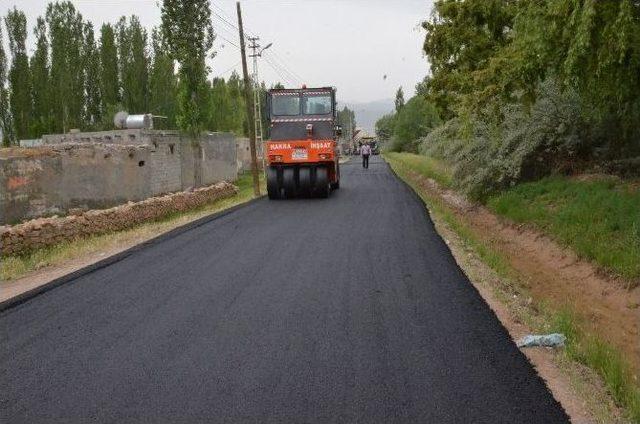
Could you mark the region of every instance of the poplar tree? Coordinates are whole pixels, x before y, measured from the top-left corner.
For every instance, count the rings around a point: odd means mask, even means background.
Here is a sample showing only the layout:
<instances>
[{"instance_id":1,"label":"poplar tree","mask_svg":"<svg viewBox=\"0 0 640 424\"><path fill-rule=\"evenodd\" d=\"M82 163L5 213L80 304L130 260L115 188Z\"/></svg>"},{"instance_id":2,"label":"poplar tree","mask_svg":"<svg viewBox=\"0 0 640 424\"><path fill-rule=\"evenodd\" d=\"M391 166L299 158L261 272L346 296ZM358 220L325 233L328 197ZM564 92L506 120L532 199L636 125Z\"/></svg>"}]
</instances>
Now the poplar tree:
<instances>
[{"instance_id":1,"label":"poplar tree","mask_svg":"<svg viewBox=\"0 0 640 424\"><path fill-rule=\"evenodd\" d=\"M244 92L244 83L242 79L236 71L233 71L227 83L230 102L228 113L231 121L228 130L240 135L248 135L248 125L246 111Z\"/></svg>"},{"instance_id":2,"label":"poplar tree","mask_svg":"<svg viewBox=\"0 0 640 424\"><path fill-rule=\"evenodd\" d=\"M152 35L153 59L149 79L149 111L154 114L168 117L167 119L158 121L158 127L175 128L176 101L177 91L177 79L175 73L174 62L164 45L161 30L160 28L153 28Z\"/></svg>"},{"instance_id":3,"label":"poplar tree","mask_svg":"<svg viewBox=\"0 0 640 424\"><path fill-rule=\"evenodd\" d=\"M399 87L396 93L395 102L395 111L399 113L404 106L405 104L404 93L402 87Z\"/></svg>"},{"instance_id":4,"label":"poplar tree","mask_svg":"<svg viewBox=\"0 0 640 424\"><path fill-rule=\"evenodd\" d=\"M105 113L119 103L120 98L119 91L118 66L118 57L113 26L109 24L103 24L101 28L100 47L100 80L101 100L102 104L101 111Z\"/></svg>"},{"instance_id":5,"label":"poplar tree","mask_svg":"<svg viewBox=\"0 0 640 424\"><path fill-rule=\"evenodd\" d=\"M201 132L208 118L209 113L208 108L209 104L208 97L210 91L207 85L207 69L205 60L212 48L214 39L214 34L211 19L211 12L208 0L194 0L187 2L180 0L164 0L161 8L162 28L168 49L173 57L179 64L179 106L177 120L178 126L195 137Z\"/></svg>"},{"instance_id":6,"label":"poplar tree","mask_svg":"<svg viewBox=\"0 0 640 424\"><path fill-rule=\"evenodd\" d=\"M232 115L230 112L230 96L224 78L213 78L211 89L210 110L210 118L208 124L209 129L213 131L227 131L234 130L232 122Z\"/></svg>"},{"instance_id":7,"label":"poplar tree","mask_svg":"<svg viewBox=\"0 0 640 424\"><path fill-rule=\"evenodd\" d=\"M30 134L31 106L31 95L28 57L26 51L26 39L27 35L26 24L26 15L15 7L6 15L5 20L9 41L9 45L12 61L9 73L10 103L10 110L13 117L16 136L19 139L28 138Z\"/></svg>"},{"instance_id":8,"label":"poplar tree","mask_svg":"<svg viewBox=\"0 0 640 424\"><path fill-rule=\"evenodd\" d=\"M34 32L36 39L36 47L33 55L30 60L30 69L33 109L33 114L31 128L31 132L34 137L39 137L43 134L50 132L52 128L50 82L49 55L49 45L47 35L46 21L41 17L38 17Z\"/></svg>"},{"instance_id":9,"label":"poplar tree","mask_svg":"<svg viewBox=\"0 0 640 424\"><path fill-rule=\"evenodd\" d=\"M120 76L122 87L122 102L126 109L131 113L143 113L147 111L148 105L148 83L149 61L147 43L147 34L145 29L141 25L139 19L135 16L131 16L128 21L123 16L116 26L117 30Z\"/></svg>"},{"instance_id":10,"label":"poplar tree","mask_svg":"<svg viewBox=\"0 0 640 424\"><path fill-rule=\"evenodd\" d=\"M96 129L97 124L101 121L102 110L101 105L100 74L100 56L96 45L93 25L90 23L85 23L84 28L84 46L83 53L85 89L85 123L89 128Z\"/></svg>"},{"instance_id":11,"label":"poplar tree","mask_svg":"<svg viewBox=\"0 0 640 424\"><path fill-rule=\"evenodd\" d=\"M5 51L1 24L0 26L0 126L1 132L0 136L3 145L8 146L13 136L12 119L9 110L9 103L8 92L6 88L6 81L7 61Z\"/></svg>"},{"instance_id":12,"label":"poplar tree","mask_svg":"<svg viewBox=\"0 0 640 424\"><path fill-rule=\"evenodd\" d=\"M83 39L83 19L70 1L49 3L47 7L46 19L49 30L51 49L51 78L52 100L55 132L65 132L71 128L78 128L83 122L85 100L84 95Z\"/></svg>"}]
</instances>

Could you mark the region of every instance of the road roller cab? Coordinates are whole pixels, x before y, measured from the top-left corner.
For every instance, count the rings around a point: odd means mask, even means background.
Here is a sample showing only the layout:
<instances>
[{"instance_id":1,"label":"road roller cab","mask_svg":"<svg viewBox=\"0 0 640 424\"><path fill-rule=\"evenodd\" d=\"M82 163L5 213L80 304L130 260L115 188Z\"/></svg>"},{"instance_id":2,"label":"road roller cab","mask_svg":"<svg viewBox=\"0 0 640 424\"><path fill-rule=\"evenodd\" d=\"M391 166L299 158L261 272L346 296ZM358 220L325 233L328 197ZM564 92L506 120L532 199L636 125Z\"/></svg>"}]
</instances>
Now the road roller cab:
<instances>
[{"instance_id":1,"label":"road roller cab","mask_svg":"<svg viewBox=\"0 0 640 424\"><path fill-rule=\"evenodd\" d=\"M267 190L270 199L297 197L328 197L331 190L339 188L340 173L337 139L340 131L336 124L336 110L335 89L331 87L315 88L306 88L300 89L271 89L268 94L268 105L271 135L265 146L267 165Z\"/></svg>"}]
</instances>

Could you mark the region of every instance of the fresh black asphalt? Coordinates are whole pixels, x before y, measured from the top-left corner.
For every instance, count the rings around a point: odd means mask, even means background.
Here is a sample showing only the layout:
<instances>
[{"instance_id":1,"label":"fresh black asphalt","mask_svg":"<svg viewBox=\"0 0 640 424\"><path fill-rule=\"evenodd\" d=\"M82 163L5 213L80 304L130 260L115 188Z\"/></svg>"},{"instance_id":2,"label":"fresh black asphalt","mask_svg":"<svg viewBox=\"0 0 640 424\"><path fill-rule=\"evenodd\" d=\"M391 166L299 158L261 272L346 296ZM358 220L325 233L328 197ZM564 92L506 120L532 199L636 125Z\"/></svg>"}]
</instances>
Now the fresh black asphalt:
<instances>
[{"instance_id":1,"label":"fresh black asphalt","mask_svg":"<svg viewBox=\"0 0 640 424\"><path fill-rule=\"evenodd\" d=\"M388 166L376 157L365 171L355 159L342 167L342 187L328 199L277 201L260 200L200 226L144 248L107 267L93 271L0 314L0 423L70 422L273 423L567 423L565 413L457 265L414 193L393 175Z\"/></svg>"}]
</instances>

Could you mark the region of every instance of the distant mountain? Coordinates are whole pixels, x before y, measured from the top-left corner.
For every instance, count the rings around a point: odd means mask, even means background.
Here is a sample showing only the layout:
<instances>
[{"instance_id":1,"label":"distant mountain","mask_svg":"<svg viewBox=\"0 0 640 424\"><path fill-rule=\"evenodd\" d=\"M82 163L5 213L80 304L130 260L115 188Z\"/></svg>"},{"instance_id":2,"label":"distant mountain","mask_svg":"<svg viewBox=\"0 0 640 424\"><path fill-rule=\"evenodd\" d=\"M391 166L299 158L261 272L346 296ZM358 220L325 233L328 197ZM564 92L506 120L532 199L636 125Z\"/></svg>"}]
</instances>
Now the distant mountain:
<instances>
[{"instance_id":1,"label":"distant mountain","mask_svg":"<svg viewBox=\"0 0 640 424\"><path fill-rule=\"evenodd\" d=\"M393 111L395 107L393 99L384 99L381 100L363 103L357 102L342 102L337 106L341 109L346 105L349 109L354 110L356 117L356 125L364 129L372 135L375 133L375 123L380 117Z\"/></svg>"}]
</instances>

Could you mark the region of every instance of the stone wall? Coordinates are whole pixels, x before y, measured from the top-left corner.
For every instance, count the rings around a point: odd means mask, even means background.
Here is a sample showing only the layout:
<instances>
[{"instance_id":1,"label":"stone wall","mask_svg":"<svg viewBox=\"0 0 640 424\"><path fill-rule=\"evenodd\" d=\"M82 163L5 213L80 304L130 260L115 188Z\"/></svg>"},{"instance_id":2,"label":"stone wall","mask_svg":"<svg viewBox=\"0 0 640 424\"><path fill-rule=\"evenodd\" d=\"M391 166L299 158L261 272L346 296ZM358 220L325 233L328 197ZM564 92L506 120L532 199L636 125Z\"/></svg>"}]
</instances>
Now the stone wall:
<instances>
[{"instance_id":1,"label":"stone wall","mask_svg":"<svg viewBox=\"0 0 640 424\"><path fill-rule=\"evenodd\" d=\"M32 148L0 149L0 224L13 224L28 219L45 216L66 214L68 210L76 208L89 209L105 208L131 201L136 201L161 194L207 185L221 181L234 181L237 177L237 157L235 137L229 133L211 133L203 136L196 142L184 139L176 131L146 130L119 130L93 133L81 133L43 136L44 145Z\"/></svg>"},{"instance_id":2,"label":"stone wall","mask_svg":"<svg viewBox=\"0 0 640 424\"><path fill-rule=\"evenodd\" d=\"M238 191L237 187L229 183L223 182L190 191L179 192L159 197L154 197L138 202L133 202L107 209L86 211L64 217L39 218L14 226L0 226L0 254L5 255L13 255L26 253L31 250L44 247L90 235L101 234L113 231L122 230L147 221L157 220L172 213L189 210L213 201L235 195Z\"/></svg>"}]
</instances>

